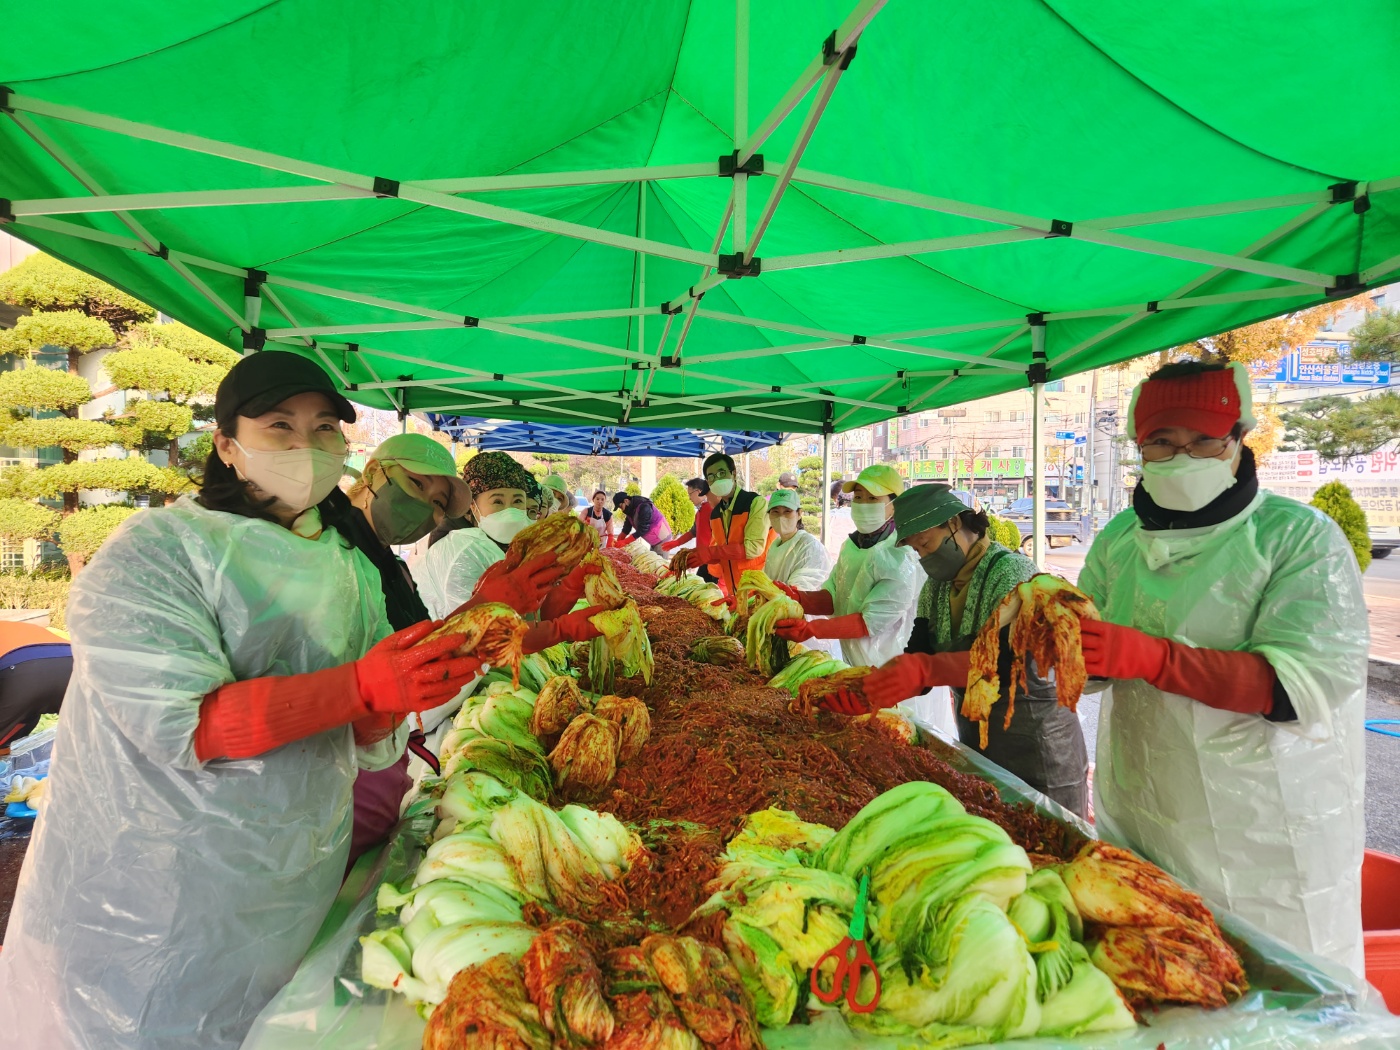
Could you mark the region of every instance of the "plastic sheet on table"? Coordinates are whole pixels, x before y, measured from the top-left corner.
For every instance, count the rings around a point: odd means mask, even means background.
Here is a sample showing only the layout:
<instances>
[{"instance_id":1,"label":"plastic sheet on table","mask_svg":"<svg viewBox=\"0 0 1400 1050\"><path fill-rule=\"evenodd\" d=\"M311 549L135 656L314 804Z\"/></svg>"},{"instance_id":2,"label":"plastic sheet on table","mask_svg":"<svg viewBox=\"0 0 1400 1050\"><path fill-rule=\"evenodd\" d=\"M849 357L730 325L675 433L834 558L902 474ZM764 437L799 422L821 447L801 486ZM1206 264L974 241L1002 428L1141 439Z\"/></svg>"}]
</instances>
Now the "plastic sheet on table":
<instances>
[{"instance_id":1,"label":"plastic sheet on table","mask_svg":"<svg viewBox=\"0 0 1400 1050\"><path fill-rule=\"evenodd\" d=\"M1378 992L1342 968L1320 958L1303 955L1217 907L1219 924L1241 953L1252 991L1222 1011L1175 1007L1145 1012L1137 1030L1069 1039L1022 1039L1006 1045L1022 1050L1068 1050L1074 1048L1120 1050L1266 1050L1394 1050L1400 1046L1400 1018L1387 1013ZM360 980L360 935L393 923L393 915L375 916L375 896L382 881L403 882L414 869L431 819L410 809L396 839L378 854L363 857L350 876L299 970L258 1018L243 1045L244 1050L419 1050L425 1024L401 996L367 986ZM810 1023L762 1032L768 1050L905 1050L919 1045L908 1037L881 1037L849 1028L840 1014L824 1009ZM973 750L944 740L934 745L945 760L994 784L1007 801L1024 801L1094 837L1094 828Z\"/></svg>"}]
</instances>

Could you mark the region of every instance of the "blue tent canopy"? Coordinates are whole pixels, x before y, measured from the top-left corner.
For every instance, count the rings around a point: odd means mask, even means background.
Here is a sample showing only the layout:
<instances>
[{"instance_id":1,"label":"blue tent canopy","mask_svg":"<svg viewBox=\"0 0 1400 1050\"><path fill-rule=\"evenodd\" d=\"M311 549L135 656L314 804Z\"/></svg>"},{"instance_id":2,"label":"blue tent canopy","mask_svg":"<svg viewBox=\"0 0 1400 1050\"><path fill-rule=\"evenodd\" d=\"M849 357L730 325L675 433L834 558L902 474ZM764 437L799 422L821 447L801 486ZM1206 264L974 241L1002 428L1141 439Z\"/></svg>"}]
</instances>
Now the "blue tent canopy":
<instances>
[{"instance_id":1,"label":"blue tent canopy","mask_svg":"<svg viewBox=\"0 0 1400 1050\"><path fill-rule=\"evenodd\" d=\"M771 446L784 440L780 432L730 431L603 426L592 427L495 420L482 417L428 414L427 418L434 428L450 435L454 440L477 447L484 451L495 450L595 456L649 456L683 458L699 458L720 451L733 455Z\"/></svg>"}]
</instances>

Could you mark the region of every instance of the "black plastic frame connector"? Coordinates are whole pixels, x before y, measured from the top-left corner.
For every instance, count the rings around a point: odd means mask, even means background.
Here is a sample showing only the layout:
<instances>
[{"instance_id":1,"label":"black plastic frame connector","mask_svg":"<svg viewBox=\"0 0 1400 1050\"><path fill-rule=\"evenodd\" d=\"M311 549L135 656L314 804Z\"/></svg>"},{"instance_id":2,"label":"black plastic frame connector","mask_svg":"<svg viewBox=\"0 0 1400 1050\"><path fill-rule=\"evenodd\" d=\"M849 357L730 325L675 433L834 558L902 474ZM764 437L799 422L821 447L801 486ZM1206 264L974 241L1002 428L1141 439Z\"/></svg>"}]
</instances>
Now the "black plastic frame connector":
<instances>
[{"instance_id":1,"label":"black plastic frame connector","mask_svg":"<svg viewBox=\"0 0 1400 1050\"><path fill-rule=\"evenodd\" d=\"M266 329L255 327L243 333L242 343L244 351L260 351L264 348L266 341Z\"/></svg>"},{"instance_id":2,"label":"black plastic frame connector","mask_svg":"<svg viewBox=\"0 0 1400 1050\"><path fill-rule=\"evenodd\" d=\"M736 174L755 175L762 175L764 171L764 154L753 154L743 165L739 164L739 151L735 150L731 154L720 156L718 160L718 176L733 178Z\"/></svg>"},{"instance_id":3,"label":"black plastic frame connector","mask_svg":"<svg viewBox=\"0 0 1400 1050\"><path fill-rule=\"evenodd\" d=\"M396 180L379 177L374 177L372 191L376 197L387 198L397 198L399 194L400 182Z\"/></svg>"},{"instance_id":4,"label":"black plastic frame connector","mask_svg":"<svg viewBox=\"0 0 1400 1050\"><path fill-rule=\"evenodd\" d=\"M1073 223L1066 220L1052 219L1050 223L1050 230L1045 234L1046 238L1065 237L1072 237Z\"/></svg>"},{"instance_id":5,"label":"black plastic frame connector","mask_svg":"<svg viewBox=\"0 0 1400 1050\"><path fill-rule=\"evenodd\" d=\"M0 198L0 225L14 223L16 220L11 207L11 200L4 198Z\"/></svg>"},{"instance_id":6,"label":"black plastic frame connector","mask_svg":"<svg viewBox=\"0 0 1400 1050\"><path fill-rule=\"evenodd\" d=\"M260 296L260 288L267 280L268 276L267 271L249 268L246 272L244 280L244 298L256 298Z\"/></svg>"},{"instance_id":7,"label":"black plastic frame connector","mask_svg":"<svg viewBox=\"0 0 1400 1050\"><path fill-rule=\"evenodd\" d=\"M1328 187L1331 193L1330 203L1346 203L1356 199L1359 183L1353 180L1336 183Z\"/></svg>"},{"instance_id":8,"label":"black plastic frame connector","mask_svg":"<svg viewBox=\"0 0 1400 1050\"><path fill-rule=\"evenodd\" d=\"M838 54L836 50L836 32L834 29L822 43L823 64L830 67L836 59ZM855 57L857 47L851 46L842 55L841 70L847 69Z\"/></svg>"},{"instance_id":9,"label":"black plastic frame connector","mask_svg":"<svg viewBox=\"0 0 1400 1050\"><path fill-rule=\"evenodd\" d=\"M1359 273L1352 273L1337 276L1335 285L1326 287L1325 292L1328 299L1346 297L1361 293L1367 289L1367 284L1361 280Z\"/></svg>"},{"instance_id":10,"label":"black plastic frame connector","mask_svg":"<svg viewBox=\"0 0 1400 1050\"><path fill-rule=\"evenodd\" d=\"M684 305L678 304L672 308L670 303L664 302L660 304L660 312L664 315L673 315L681 313Z\"/></svg>"},{"instance_id":11,"label":"black plastic frame connector","mask_svg":"<svg viewBox=\"0 0 1400 1050\"><path fill-rule=\"evenodd\" d=\"M5 113L13 112L10 103L10 98L13 93L11 89L6 86L0 85L0 112Z\"/></svg>"},{"instance_id":12,"label":"black plastic frame connector","mask_svg":"<svg viewBox=\"0 0 1400 1050\"><path fill-rule=\"evenodd\" d=\"M741 253L719 255L716 271L729 279L737 279L746 277L761 275L761 258L755 257L746 262Z\"/></svg>"}]
</instances>

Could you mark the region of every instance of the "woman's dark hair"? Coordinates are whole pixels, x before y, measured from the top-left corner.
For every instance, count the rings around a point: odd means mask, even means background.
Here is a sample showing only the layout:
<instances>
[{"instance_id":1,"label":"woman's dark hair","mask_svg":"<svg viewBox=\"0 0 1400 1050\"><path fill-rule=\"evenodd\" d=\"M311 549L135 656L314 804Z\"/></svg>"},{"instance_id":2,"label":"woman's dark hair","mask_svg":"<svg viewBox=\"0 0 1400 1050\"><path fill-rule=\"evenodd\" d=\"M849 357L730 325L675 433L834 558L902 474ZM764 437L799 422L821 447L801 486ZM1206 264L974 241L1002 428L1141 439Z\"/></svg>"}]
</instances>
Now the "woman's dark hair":
<instances>
[{"instance_id":1,"label":"woman's dark hair","mask_svg":"<svg viewBox=\"0 0 1400 1050\"><path fill-rule=\"evenodd\" d=\"M969 529L980 539L984 537L989 530L990 524L986 511L968 511L959 514L960 527Z\"/></svg>"},{"instance_id":2,"label":"woman's dark hair","mask_svg":"<svg viewBox=\"0 0 1400 1050\"><path fill-rule=\"evenodd\" d=\"M1186 360L1167 364L1156 370L1147 377L1148 381L1163 379L1177 379L1212 372L1223 371L1227 366L1221 363L1195 360Z\"/></svg>"},{"instance_id":3,"label":"woman's dark hair","mask_svg":"<svg viewBox=\"0 0 1400 1050\"><path fill-rule=\"evenodd\" d=\"M608 493L604 490L595 490L595 492L591 495L596 498L599 495L603 495L606 500Z\"/></svg>"},{"instance_id":4,"label":"woman's dark hair","mask_svg":"<svg viewBox=\"0 0 1400 1050\"><path fill-rule=\"evenodd\" d=\"M280 523L270 509L277 501L273 498L259 502L250 495L248 484L239 479L234 468L222 461L216 448L211 450L205 464L204 472L197 501L207 509ZM236 437L236 422L234 431L222 430L228 437Z\"/></svg>"},{"instance_id":5,"label":"woman's dark hair","mask_svg":"<svg viewBox=\"0 0 1400 1050\"><path fill-rule=\"evenodd\" d=\"M702 478L693 478L685 482L685 487L696 491L702 497L709 495L709 484Z\"/></svg>"},{"instance_id":6,"label":"woman's dark hair","mask_svg":"<svg viewBox=\"0 0 1400 1050\"><path fill-rule=\"evenodd\" d=\"M702 473L707 475L711 466L721 463L726 464L732 476L736 470L735 462L732 457L725 453L715 453L707 457L702 466Z\"/></svg>"}]
</instances>

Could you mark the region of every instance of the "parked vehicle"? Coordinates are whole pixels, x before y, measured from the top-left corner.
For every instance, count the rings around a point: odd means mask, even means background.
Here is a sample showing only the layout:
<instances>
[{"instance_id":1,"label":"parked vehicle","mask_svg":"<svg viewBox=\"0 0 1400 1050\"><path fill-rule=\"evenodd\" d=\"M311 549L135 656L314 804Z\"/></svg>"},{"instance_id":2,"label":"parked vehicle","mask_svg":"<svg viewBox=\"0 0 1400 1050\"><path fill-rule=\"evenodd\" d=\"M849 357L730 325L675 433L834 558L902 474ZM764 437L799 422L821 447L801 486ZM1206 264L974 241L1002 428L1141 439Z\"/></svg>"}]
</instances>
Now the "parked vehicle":
<instances>
[{"instance_id":1,"label":"parked vehicle","mask_svg":"<svg viewBox=\"0 0 1400 1050\"><path fill-rule=\"evenodd\" d=\"M1047 499L1045 503L1045 532L1047 545L1051 548L1067 546L1086 541L1081 520L1076 510L1063 500ZM1032 552L1033 536L1033 497L1024 497L1014 501L1000 516L1016 524L1022 535L1022 551L1028 555Z\"/></svg>"}]
</instances>

